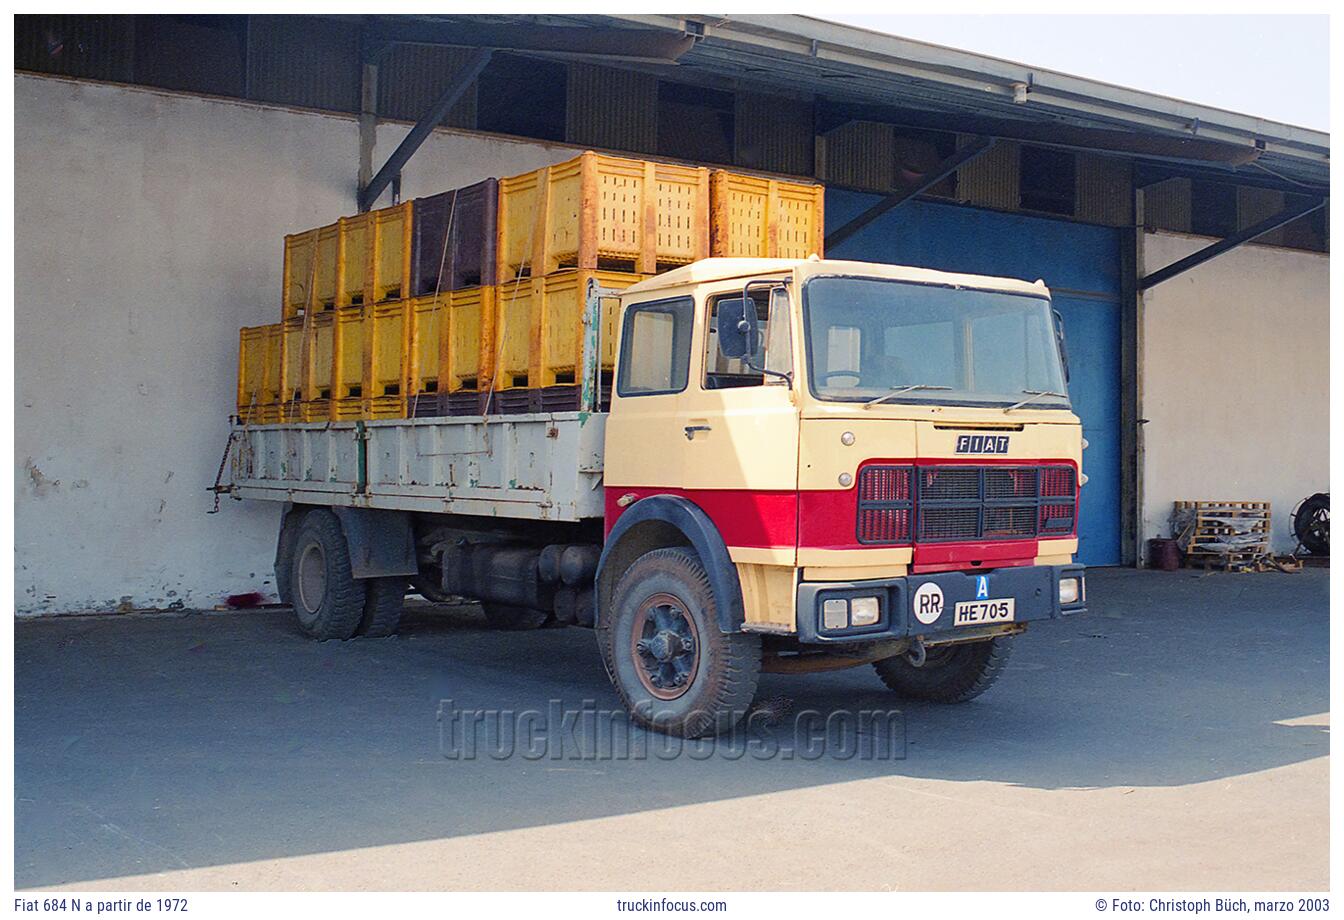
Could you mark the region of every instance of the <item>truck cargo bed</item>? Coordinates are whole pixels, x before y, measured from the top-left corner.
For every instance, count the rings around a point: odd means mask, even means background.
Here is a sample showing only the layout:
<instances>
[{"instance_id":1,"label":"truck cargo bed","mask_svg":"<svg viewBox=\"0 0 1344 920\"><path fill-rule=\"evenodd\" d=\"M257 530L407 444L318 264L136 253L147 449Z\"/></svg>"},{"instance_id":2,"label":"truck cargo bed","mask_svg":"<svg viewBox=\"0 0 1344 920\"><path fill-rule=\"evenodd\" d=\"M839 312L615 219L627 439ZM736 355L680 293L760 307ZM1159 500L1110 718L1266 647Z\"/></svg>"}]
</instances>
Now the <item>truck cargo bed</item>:
<instances>
[{"instance_id":1,"label":"truck cargo bed","mask_svg":"<svg viewBox=\"0 0 1344 920\"><path fill-rule=\"evenodd\" d=\"M527 415L423 418L372 421L243 426L235 439L231 462L232 493L241 498L422 512L555 521L575 521L603 517L602 473L605 413L568 412Z\"/></svg>"}]
</instances>

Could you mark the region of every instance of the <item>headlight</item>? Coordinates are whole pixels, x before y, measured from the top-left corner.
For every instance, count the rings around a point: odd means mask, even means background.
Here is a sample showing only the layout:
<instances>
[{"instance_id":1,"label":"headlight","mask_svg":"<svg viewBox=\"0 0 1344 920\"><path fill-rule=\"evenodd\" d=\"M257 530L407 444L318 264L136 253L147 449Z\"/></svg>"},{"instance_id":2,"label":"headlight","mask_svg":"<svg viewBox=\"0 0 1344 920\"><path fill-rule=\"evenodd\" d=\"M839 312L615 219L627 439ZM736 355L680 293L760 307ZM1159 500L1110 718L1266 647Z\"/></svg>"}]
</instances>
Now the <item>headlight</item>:
<instances>
[{"instance_id":1,"label":"headlight","mask_svg":"<svg viewBox=\"0 0 1344 920\"><path fill-rule=\"evenodd\" d=\"M823 627L828 630L838 630L845 629L849 624L848 611L849 605L845 599L828 599L823 602Z\"/></svg>"},{"instance_id":2,"label":"headlight","mask_svg":"<svg viewBox=\"0 0 1344 920\"><path fill-rule=\"evenodd\" d=\"M1082 594L1082 583L1080 578L1076 577L1060 578L1059 585L1059 604L1064 605L1070 605L1080 602Z\"/></svg>"},{"instance_id":3,"label":"headlight","mask_svg":"<svg viewBox=\"0 0 1344 920\"><path fill-rule=\"evenodd\" d=\"M877 597L859 597L851 600L850 607L850 625L855 627L876 625L880 620L880 605Z\"/></svg>"}]
</instances>

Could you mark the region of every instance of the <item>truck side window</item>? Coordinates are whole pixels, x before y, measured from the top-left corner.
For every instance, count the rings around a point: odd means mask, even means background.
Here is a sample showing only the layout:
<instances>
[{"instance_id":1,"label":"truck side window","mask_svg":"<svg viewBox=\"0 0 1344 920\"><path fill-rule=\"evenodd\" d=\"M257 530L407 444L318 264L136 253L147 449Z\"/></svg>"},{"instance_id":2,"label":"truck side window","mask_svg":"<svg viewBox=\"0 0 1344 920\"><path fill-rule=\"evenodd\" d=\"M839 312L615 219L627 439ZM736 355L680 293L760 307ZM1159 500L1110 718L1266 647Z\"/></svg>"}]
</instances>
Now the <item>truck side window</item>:
<instances>
[{"instance_id":1,"label":"truck side window","mask_svg":"<svg viewBox=\"0 0 1344 920\"><path fill-rule=\"evenodd\" d=\"M749 364L786 373L792 372L792 352L789 319L789 301L787 293L783 288L777 288L768 293L764 290L753 292L752 297L756 307L758 330L758 348ZM705 359L704 389L717 389L785 383L782 378L767 376L749 366L745 359L727 357L720 351L717 332L719 301L740 299L740 295L728 294L714 298L711 302Z\"/></svg>"},{"instance_id":2,"label":"truck side window","mask_svg":"<svg viewBox=\"0 0 1344 920\"><path fill-rule=\"evenodd\" d=\"M622 397L678 393L686 389L689 373L690 347L694 309L691 297L634 304L626 314L623 326L617 392Z\"/></svg>"}]
</instances>

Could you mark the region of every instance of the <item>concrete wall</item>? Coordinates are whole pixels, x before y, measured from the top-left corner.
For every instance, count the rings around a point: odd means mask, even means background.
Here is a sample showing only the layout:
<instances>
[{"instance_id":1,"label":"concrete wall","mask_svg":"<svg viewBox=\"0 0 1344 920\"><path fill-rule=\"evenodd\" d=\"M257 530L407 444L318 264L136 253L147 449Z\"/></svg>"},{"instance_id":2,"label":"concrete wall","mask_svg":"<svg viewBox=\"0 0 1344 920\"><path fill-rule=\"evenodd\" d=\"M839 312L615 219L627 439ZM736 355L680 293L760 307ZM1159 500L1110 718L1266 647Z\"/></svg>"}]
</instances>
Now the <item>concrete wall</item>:
<instances>
[{"instance_id":1,"label":"concrete wall","mask_svg":"<svg viewBox=\"0 0 1344 920\"><path fill-rule=\"evenodd\" d=\"M1144 295L1142 330L1142 389L1140 417L1149 420L1142 430L1143 538L1170 535L1169 517L1174 500L1266 500L1273 503L1274 548L1285 553L1295 548L1290 515L1298 500L1329 487L1329 261L1326 255L1251 244L1232 251L1153 288ZM1209 244L1208 238L1163 232L1146 234L1142 246L1143 272L1151 272Z\"/></svg>"},{"instance_id":2,"label":"concrete wall","mask_svg":"<svg viewBox=\"0 0 1344 920\"><path fill-rule=\"evenodd\" d=\"M359 135L354 119L137 89L18 74L15 79L16 258L15 590L18 613L217 605L226 594L257 590L273 596L272 556L278 509L225 500L219 515L206 515L234 401L238 327L278 320L282 236L353 212ZM414 196L526 170L569 157L572 149L443 130L430 138L404 173L403 196ZM381 162L407 132L407 125L380 125L375 162Z\"/></svg>"}]
</instances>

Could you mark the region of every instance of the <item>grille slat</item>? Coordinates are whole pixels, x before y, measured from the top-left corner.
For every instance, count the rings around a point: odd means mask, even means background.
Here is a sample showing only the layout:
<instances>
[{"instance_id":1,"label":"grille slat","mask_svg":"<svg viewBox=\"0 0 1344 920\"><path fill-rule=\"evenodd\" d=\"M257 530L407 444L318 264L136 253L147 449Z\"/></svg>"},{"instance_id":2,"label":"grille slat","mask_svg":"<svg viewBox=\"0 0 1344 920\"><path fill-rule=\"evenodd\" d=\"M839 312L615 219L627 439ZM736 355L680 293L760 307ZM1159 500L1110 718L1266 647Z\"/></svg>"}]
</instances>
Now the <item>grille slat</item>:
<instances>
[{"instance_id":1,"label":"grille slat","mask_svg":"<svg viewBox=\"0 0 1344 920\"><path fill-rule=\"evenodd\" d=\"M913 507L911 482L913 467L869 466L860 471L858 481L858 505L856 527L856 537L860 544L882 544L909 543L912 531Z\"/></svg>"}]
</instances>

